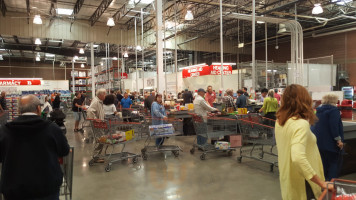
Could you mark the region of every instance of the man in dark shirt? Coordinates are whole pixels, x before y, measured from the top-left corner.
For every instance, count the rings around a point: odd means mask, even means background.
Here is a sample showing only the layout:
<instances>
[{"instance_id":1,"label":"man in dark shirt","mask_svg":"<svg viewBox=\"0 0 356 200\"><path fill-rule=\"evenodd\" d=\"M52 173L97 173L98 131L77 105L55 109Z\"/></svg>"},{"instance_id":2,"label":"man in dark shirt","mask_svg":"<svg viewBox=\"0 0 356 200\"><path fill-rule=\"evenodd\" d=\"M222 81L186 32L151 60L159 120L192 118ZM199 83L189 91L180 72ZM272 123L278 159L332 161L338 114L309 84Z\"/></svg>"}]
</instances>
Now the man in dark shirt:
<instances>
[{"instance_id":1,"label":"man in dark shirt","mask_svg":"<svg viewBox=\"0 0 356 200\"><path fill-rule=\"evenodd\" d=\"M59 199L60 187L63 181L63 174L59 163L58 158L68 155L70 149L66 138L61 129L54 123L40 118L41 112L40 101L35 95L28 95L22 97L19 102L19 111L21 115L14 120L0 127L0 160L2 163L2 168L0 189L6 199Z\"/></svg>"},{"instance_id":2,"label":"man in dark shirt","mask_svg":"<svg viewBox=\"0 0 356 200\"><path fill-rule=\"evenodd\" d=\"M184 104L186 104L193 103L193 96L191 92L189 91L187 90L189 89L185 89L185 91L183 95Z\"/></svg>"},{"instance_id":3,"label":"man in dark shirt","mask_svg":"<svg viewBox=\"0 0 356 200\"><path fill-rule=\"evenodd\" d=\"M243 87L243 94L247 97L249 97L249 95L247 91L247 88L245 87Z\"/></svg>"},{"instance_id":4,"label":"man in dark shirt","mask_svg":"<svg viewBox=\"0 0 356 200\"><path fill-rule=\"evenodd\" d=\"M118 91L116 97L117 95L117 99L120 103L123 98L122 93L121 95L121 91Z\"/></svg>"},{"instance_id":5,"label":"man in dark shirt","mask_svg":"<svg viewBox=\"0 0 356 200\"><path fill-rule=\"evenodd\" d=\"M154 101L156 95L155 91L152 91L151 96L150 95L147 99L147 108L150 112L151 110L151 106Z\"/></svg>"},{"instance_id":6,"label":"man in dark shirt","mask_svg":"<svg viewBox=\"0 0 356 200\"><path fill-rule=\"evenodd\" d=\"M239 108L246 108L247 101L247 97L245 96L243 91L242 90L238 90L237 93L238 93L238 97L236 103L236 107Z\"/></svg>"},{"instance_id":7,"label":"man in dark shirt","mask_svg":"<svg viewBox=\"0 0 356 200\"><path fill-rule=\"evenodd\" d=\"M0 111L4 111L7 110L6 99L6 92L4 91L1 92L0 101Z\"/></svg>"}]
</instances>

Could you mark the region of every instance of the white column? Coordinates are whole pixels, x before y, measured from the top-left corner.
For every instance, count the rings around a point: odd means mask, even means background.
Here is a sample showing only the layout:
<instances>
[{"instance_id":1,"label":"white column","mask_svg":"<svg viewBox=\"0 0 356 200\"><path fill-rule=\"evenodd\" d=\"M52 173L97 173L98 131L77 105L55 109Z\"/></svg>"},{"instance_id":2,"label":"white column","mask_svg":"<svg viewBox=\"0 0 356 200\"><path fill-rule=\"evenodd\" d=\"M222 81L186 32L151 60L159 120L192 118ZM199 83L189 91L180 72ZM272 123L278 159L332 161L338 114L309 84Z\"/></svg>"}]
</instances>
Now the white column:
<instances>
[{"instance_id":1,"label":"white column","mask_svg":"<svg viewBox=\"0 0 356 200\"><path fill-rule=\"evenodd\" d=\"M94 49L93 45L94 45L92 41L91 43L91 73L92 79L91 77L92 81L91 85L92 95L92 99L96 98L95 97L95 79L94 64Z\"/></svg>"},{"instance_id":2,"label":"white column","mask_svg":"<svg viewBox=\"0 0 356 200\"><path fill-rule=\"evenodd\" d=\"M266 88L268 88L268 71L267 73L268 67L268 38L267 40L268 36L267 27L267 22L265 22L265 58L266 62L265 60L266 64L265 62L266 68L266 72L265 77L266 75L265 79L266 77ZM272 78L273 80L273 77Z\"/></svg>"},{"instance_id":3,"label":"white column","mask_svg":"<svg viewBox=\"0 0 356 200\"><path fill-rule=\"evenodd\" d=\"M75 94L75 82L74 67L74 59L73 57L72 64L72 90L74 96Z\"/></svg>"},{"instance_id":4,"label":"white column","mask_svg":"<svg viewBox=\"0 0 356 200\"><path fill-rule=\"evenodd\" d=\"M175 0L175 27L174 31L175 29L175 34L174 38L175 42L175 59L174 57L175 65L176 81L176 93L178 96L178 71L177 50L177 10L178 8Z\"/></svg>"},{"instance_id":5,"label":"white column","mask_svg":"<svg viewBox=\"0 0 356 200\"><path fill-rule=\"evenodd\" d=\"M165 87L162 87L164 78L163 69L163 51L162 36L163 32L162 19L162 0L157 0L155 1L156 5L156 28L157 26L156 35L156 54L157 74L157 92L161 93L162 95L164 88Z\"/></svg>"},{"instance_id":6,"label":"white column","mask_svg":"<svg viewBox=\"0 0 356 200\"><path fill-rule=\"evenodd\" d=\"M54 63L55 61L53 59L53 70L52 68L53 74L53 80L55 80L55 74L54 67ZM54 58L55 60L55 57Z\"/></svg>"},{"instance_id":7,"label":"white column","mask_svg":"<svg viewBox=\"0 0 356 200\"><path fill-rule=\"evenodd\" d=\"M144 61L144 33L143 18L143 10L141 7L141 41L142 57L142 81L143 85L141 86L143 86L142 90L143 88L143 94L141 95L144 95L145 81L144 77L145 73L144 68L145 68Z\"/></svg>"},{"instance_id":8,"label":"white column","mask_svg":"<svg viewBox=\"0 0 356 200\"><path fill-rule=\"evenodd\" d=\"M222 9L222 0L220 0L220 49L221 63L220 74L221 72L220 77L220 90L224 91L223 78L223 26Z\"/></svg>"},{"instance_id":9,"label":"white column","mask_svg":"<svg viewBox=\"0 0 356 200\"><path fill-rule=\"evenodd\" d=\"M135 16L135 22L134 20L135 24L135 54L136 70L136 92L140 91L139 90L138 85L138 64L137 49L137 20Z\"/></svg>"},{"instance_id":10,"label":"white column","mask_svg":"<svg viewBox=\"0 0 356 200\"><path fill-rule=\"evenodd\" d=\"M252 86L253 94L254 94L256 87L256 67L255 50L255 17L255 0L253 0L252 3Z\"/></svg>"}]
</instances>

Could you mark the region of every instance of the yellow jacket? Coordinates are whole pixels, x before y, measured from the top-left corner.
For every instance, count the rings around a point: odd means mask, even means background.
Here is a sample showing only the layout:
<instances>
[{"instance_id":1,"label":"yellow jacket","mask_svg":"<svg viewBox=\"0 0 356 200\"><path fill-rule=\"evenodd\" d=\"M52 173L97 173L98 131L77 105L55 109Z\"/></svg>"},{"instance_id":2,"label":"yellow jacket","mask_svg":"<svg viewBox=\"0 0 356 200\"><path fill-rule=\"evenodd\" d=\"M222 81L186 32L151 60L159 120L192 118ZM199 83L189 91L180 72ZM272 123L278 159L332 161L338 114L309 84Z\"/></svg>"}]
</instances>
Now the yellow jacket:
<instances>
[{"instance_id":1,"label":"yellow jacket","mask_svg":"<svg viewBox=\"0 0 356 200\"><path fill-rule=\"evenodd\" d=\"M311 132L309 122L303 119L298 119L290 118L285 124L284 126L280 126L277 121L275 128L275 135L278 153L278 166L280 174L280 186L283 200L306 200L305 179L309 182L316 198L318 198L321 194L321 188L310 180L314 175L318 175L321 180L325 180L324 176L323 167L319 151L317 145L315 135Z\"/></svg>"}]
</instances>

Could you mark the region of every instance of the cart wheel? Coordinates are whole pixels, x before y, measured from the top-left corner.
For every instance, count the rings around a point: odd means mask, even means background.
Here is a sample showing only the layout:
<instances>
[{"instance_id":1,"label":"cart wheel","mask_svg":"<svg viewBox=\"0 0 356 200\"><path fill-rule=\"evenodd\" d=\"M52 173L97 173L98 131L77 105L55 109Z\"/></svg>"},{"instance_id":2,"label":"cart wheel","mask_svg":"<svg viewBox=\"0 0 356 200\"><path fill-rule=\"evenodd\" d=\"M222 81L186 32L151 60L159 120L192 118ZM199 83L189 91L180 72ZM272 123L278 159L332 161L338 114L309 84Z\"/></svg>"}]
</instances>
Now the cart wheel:
<instances>
[{"instance_id":1,"label":"cart wheel","mask_svg":"<svg viewBox=\"0 0 356 200\"><path fill-rule=\"evenodd\" d=\"M242 157L238 157L237 159L238 163L241 163L242 161Z\"/></svg>"},{"instance_id":2,"label":"cart wheel","mask_svg":"<svg viewBox=\"0 0 356 200\"><path fill-rule=\"evenodd\" d=\"M146 150L147 149L141 149L141 153L144 154L145 154Z\"/></svg>"},{"instance_id":3,"label":"cart wheel","mask_svg":"<svg viewBox=\"0 0 356 200\"><path fill-rule=\"evenodd\" d=\"M90 142L89 138L86 138L85 140L85 144L86 142L87 144Z\"/></svg>"},{"instance_id":4,"label":"cart wheel","mask_svg":"<svg viewBox=\"0 0 356 200\"><path fill-rule=\"evenodd\" d=\"M136 164L138 160L137 157L133 157L132 161L135 165Z\"/></svg>"},{"instance_id":5,"label":"cart wheel","mask_svg":"<svg viewBox=\"0 0 356 200\"><path fill-rule=\"evenodd\" d=\"M93 166L94 164L94 159L91 159L89 162L89 166Z\"/></svg>"},{"instance_id":6,"label":"cart wheel","mask_svg":"<svg viewBox=\"0 0 356 200\"><path fill-rule=\"evenodd\" d=\"M110 172L111 170L111 165L109 163L105 168L106 173L107 172Z\"/></svg>"},{"instance_id":7,"label":"cart wheel","mask_svg":"<svg viewBox=\"0 0 356 200\"><path fill-rule=\"evenodd\" d=\"M194 154L195 152L195 148L192 148L190 151L191 154Z\"/></svg>"},{"instance_id":8,"label":"cart wheel","mask_svg":"<svg viewBox=\"0 0 356 200\"><path fill-rule=\"evenodd\" d=\"M200 157L201 160L205 160L206 158L206 154L202 154Z\"/></svg>"},{"instance_id":9,"label":"cart wheel","mask_svg":"<svg viewBox=\"0 0 356 200\"><path fill-rule=\"evenodd\" d=\"M259 153L260 160L261 159L263 159L264 155L263 151L262 153Z\"/></svg>"},{"instance_id":10,"label":"cart wheel","mask_svg":"<svg viewBox=\"0 0 356 200\"><path fill-rule=\"evenodd\" d=\"M142 154L142 156L143 160L147 160L148 158L147 154Z\"/></svg>"},{"instance_id":11,"label":"cart wheel","mask_svg":"<svg viewBox=\"0 0 356 200\"><path fill-rule=\"evenodd\" d=\"M273 172L274 170L274 164L271 164L270 167L270 172Z\"/></svg>"},{"instance_id":12,"label":"cart wheel","mask_svg":"<svg viewBox=\"0 0 356 200\"><path fill-rule=\"evenodd\" d=\"M177 157L179 156L179 151L172 151L172 152L176 158Z\"/></svg>"},{"instance_id":13,"label":"cart wheel","mask_svg":"<svg viewBox=\"0 0 356 200\"><path fill-rule=\"evenodd\" d=\"M232 156L233 154L233 152L232 151L228 151L228 156Z\"/></svg>"}]
</instances>

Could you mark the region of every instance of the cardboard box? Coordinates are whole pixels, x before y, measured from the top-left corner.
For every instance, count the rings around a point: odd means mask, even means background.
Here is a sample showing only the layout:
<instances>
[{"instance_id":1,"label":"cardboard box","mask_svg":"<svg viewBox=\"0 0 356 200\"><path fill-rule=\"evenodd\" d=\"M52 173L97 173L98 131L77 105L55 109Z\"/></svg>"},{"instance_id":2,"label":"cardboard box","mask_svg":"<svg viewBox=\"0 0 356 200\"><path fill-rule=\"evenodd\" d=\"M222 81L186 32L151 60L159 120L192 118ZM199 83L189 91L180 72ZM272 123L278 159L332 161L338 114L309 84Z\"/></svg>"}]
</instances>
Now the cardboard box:
<instances>
[{"instance_id":1,"label":"cardboard box","mask_svg":"<svg viewBox=\"0 0 356 200\"><path fill-rule=\"evenodd\" d=\"M238 147L242 146L242 136L240 135L230 135L229 138L230 146L233 147Z\"/></svg>"}]
</instances>

